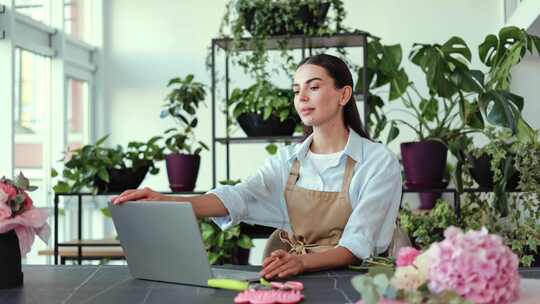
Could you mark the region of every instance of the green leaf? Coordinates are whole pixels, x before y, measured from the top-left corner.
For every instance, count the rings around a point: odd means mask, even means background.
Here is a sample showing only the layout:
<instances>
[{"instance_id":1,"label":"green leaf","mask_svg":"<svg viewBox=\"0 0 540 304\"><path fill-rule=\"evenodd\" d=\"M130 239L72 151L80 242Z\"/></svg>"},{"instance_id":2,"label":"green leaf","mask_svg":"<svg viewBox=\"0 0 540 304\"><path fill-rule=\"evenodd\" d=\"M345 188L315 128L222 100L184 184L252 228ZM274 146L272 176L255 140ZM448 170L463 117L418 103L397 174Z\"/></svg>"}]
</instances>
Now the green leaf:
<instances>
[{"instance_id":1,"label":"green leaf","mask_svg":"<svg viewBox=\"0 0 540 304\"><path fill-rule=\"evenodd\" d=\"M100 167L102 168L99 168L97 173L99 178L105 182L109 183L109 174L105 168L104 167Z\"/></svg>"},{"instance_id":2,"label":"green leaf","mask_svg":"<svg viewBox=\"0 0 540 304\"><path fill-rule=\"evenodd\" d=\"M389 100L393 100L402 96L405 92L409 84L408 76L403 68L396 73L395 77L391 80L390 87L390 93Z\"/></svg>"},{"instance_id":3,"label":"green leaf","mask_svg":"<svg viewBox=\"0 0 540 304\"><path fill-rule=\"evenodd\" d=\"M245 249L249 249L253 247L253 244L249 236L242 234L242 236L241 234L237 243L238 246Z\"/></svg>"},{"instance_id":4,"label":"green leaf","mask_svg":"<svg viewBox=\"0 0 540 304\"><path fill-rule=\"evenodd\" d=\"M361 294L362 300L364 304L377 304L380 298L380 294L378 293L375 285L372 278L368 276L363 275L359 275L352 278L351 282L354 288Z\"/></svg>"},{"instance_id":5,"label":"green leaf","mask_svg":"<svg viewBox=\"0 0 540 304\"><path fill-rule=\"evenodd\" d=\"M519 112L523 106L523 97L504 91L492 90L480 95L479 100L482 109L484 113L487 113L487 120L492 124L503 127L510 128L514 134L517 130L517 121L520 116Z\"/></svg>"},{"instance_id":6,"label":"green leaf","mask_svg":"<svg viewBox=\"0 0 540 304\"><path fill-rule=\"evenodd\" d=\"M459 55L463 56L469 63L471 60L471 52L468 47L464 40L461 38L454 36L449 39L442 47L441 50L449 55L461 54Z\"/></svg>"},{"instance_id":7,"label":"green leaf","mask_svg":"<svg viewBox=\"0 0 540 304\"><path fill-rule=\"evenodd\" d=\"M69 184L63 181L58 181L56 185L53 188L54 192L57 193L68 193L70 192L70 188Z\"/></svg>"},{"instance_id":8,"label":"green leaf","mask_svg":"<svg viewBox=\"0 0 540 304\"><path fill-rule=\"evenodd\" d=\"M485 40L480 44L479 49L479 55L480 59L485 65L489 67L492 66L494 57L495 57L498 45L499 44L497 36L491 34L487 36L486 36Z\"/></svg>"},{"instance_id":9,"label":"green leaf","mask_svg":"<svg viewBox=\"0 0 540 304\"><path fill-rule=\"evenodd\" d=\"M423 118L428 121L433 121L437 115L439 109L438 108L438 101L433 98L428 100L427 99L423 99L420 103L419 105L421 112Z\"/></svg>"},{"instance_id":10,"label":"green leaf","mask_svg":"<svg viewBox=\"0 0 540 304\"><path fill-rule=\"evenodd\" d=\"M96 141L95 146L99 146L104 142L106 141L109 136L109 134L101 138Z\"/></svg>"},{"instance_id":11,"label":"green leaf","mask_svg":"<svg viewBox=\"0 0 540 304\"><path fill-rule=\"evenodd\" d=\"M266 145L266 148L265 148L268 153L268 154L273 155L275 155L276 154L278 149L277 145L276 145L273 143Z\"/></svg>"},{"instance_id":12,"label":"green leaf","mask_svg":"<svg viewBox=\"0 0 540 304\"><path fill-rule=\"evenodd\" d=\"M51 168L51 177L53 178L58 176L58 174L57 170L56 170L53 168Z\"/></svg>"},{"instance_id":13,"label":"green leaf","mask_svg":"<svg viewBox=\"0 0 540 304\"><path fill-rule=\"evenodd\" d=\"M390 130L388 134L387 140L387 144L391 142L396 138L397 138L400 132L398 127L397 127L396 123L392 121Z\"/></svg>"},{"instance_id":14,"label":"green leaf","mask_svg":"<svg viewBox=\"0 0 540 304\"><path fill-rule=\"evenodd\" d=\"M109 208L100 208L100 210L104 217L111 218L112 218L112 214Z\"/></svg>"}]
</instances>

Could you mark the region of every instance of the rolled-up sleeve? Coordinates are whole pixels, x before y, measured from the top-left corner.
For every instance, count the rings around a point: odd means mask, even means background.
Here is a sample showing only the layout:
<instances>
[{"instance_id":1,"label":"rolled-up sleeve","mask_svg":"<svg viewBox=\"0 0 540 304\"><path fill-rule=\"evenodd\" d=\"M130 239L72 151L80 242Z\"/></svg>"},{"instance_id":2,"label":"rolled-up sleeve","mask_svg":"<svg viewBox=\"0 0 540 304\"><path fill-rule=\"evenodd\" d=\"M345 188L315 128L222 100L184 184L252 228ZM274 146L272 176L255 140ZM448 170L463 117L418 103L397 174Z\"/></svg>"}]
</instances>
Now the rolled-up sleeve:
<instances>
[{"instance_id":1,"label":"rolled-up sleeve","mask_svg":"<svg viewBox=\"0 0 540 304\"><path fill-rule=\"evenodd\" d=\"M283 178L282 174L283 166L279 156L274 156L266 160L265 164L258 170L256 174L250 177L245 181L233 186L221 186L208 192L217 196L223 203L228 212L228 216L211 218L221 229L225 229L243 222L279 228L283 227L287 220L287 215L283 213L282 206Z\"/></svg>"},{"instance_id":2,"label":"rolled-up sleeve","mask_svg":"<svg viewBox=\"0 0 540 304\"><path fill-rule=\"evenodd\" d=\"M375 253L380 253L386 250L391 241L400 204L402 185L400 166L396 157L388 151L388 154L374 166L375 172L362 188L361 187L357 197L357 203L351 205L355 206L349 219L338 245L347 248L358 258L364 259Z\"/></svg>"}]
</instances>

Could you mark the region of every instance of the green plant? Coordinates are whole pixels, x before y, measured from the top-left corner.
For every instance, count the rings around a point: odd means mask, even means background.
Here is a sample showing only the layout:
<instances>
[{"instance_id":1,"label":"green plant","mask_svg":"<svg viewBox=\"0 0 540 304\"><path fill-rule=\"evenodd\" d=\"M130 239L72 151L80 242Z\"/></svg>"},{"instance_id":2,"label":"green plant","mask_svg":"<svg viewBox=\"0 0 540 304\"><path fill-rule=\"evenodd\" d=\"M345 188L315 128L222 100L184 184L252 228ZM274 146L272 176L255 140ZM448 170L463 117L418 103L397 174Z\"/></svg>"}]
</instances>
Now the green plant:
<instances>
[{"instance_id":1,"label":"green plant","mask_svg":"<svg viewBox=\"0 0 540 304\"><path fill-rule=\"evenodd\" d=\"M64 156L60 161L65 162L61 180L58 180L53 189L57 193L62 193L79 192L84 190L88 190L97 193L97 185L98 180L108 183L110 178L108 170L113 169L130 169L134 171L143 166L149 166L149 172L154 175L160 172L154 163L163 159L163 148L156 143L162 138L158 136L153 137L145 143L133 141L129 143L126 149L119 145L114 149L103 147L103 143L107 140L109 134L98 140L94 145L89 144L77 149L64 152ZM53 178L59 176L58 172L52 168L51 175Z\"/></svg>"},{"instance_id":2,"label":"green plant","mask_svg":"<svg viewBox=\"0 0 540 304\"><path fill-rule=\"evenodd\" d=\"M249 236L242 233L239 225L235 226L223 231L214 223L208 219L200 219L199 224L205 249L208 252L209 264L217 264L230 263L234 261L234 257L240 248L248 249L254 246ZM240 180L226 180L219 183L223 185L234 185L240 182Z\"/></svg>"},{"instance_id":3,"label":"green plant","mask_svg":"<svg viewBox=\"0 0 540 304\"><path fill-rule=\"evenodd\" d=\"M321 2L317 0L230 0L226 6L226 10L220 28L220 37L231 37L232 41L230 52L237 59L237 63L257 79L268 79L270 73L266 70L266 65L269 60L269 54L263 40L277 34L283 35L278 40L278 48L281 52L281 56L285 61L284 68L286 72L290 72L295 66L294 59L289 53L286 47L287 35L298 33L306 35L328 35L343 32L342 22L346 14L342 0L329 0ZM322 19L321 7L323 2L330 5L328 17L318 24L312 20L305 21L300 17L301 11L306 9L316 19ZM239 50L246 46L245 36L250 33L254 49L249 53L240 54Z\"/></svg>"},{"instance_id":4,"label":"green plant","mask_svg":"<svg viewBox=\"0 0 540 304\"><path fill-rule=\"evenodd\" d=\"M373 94L368 98L372 108L368 122L376 139L389 124L387 143L399 136L398 123L410 128L416 133L418 140L433 139L443 142L458 159L455 178L458 190L462 192L461 168L465 162L464 152L471 141L466 134L483 131L486 121L494 126L509 128L520 137L529 135L528 127L521 117L523 106L523 98L510 92L508 85L511 67L518 63L526 53L540 52L540 38L529 34L515 27L507 27L500 30L499 36L489 35L479 48L479 57L488 69L486 73L470 68L472 54L464 40L458 37L452 37L443 44L414 44L408 59L424 72L429 95L422 95L401 66L402 52L400 45L383 45L377 40L371 41L368 46L371 56L368 60L367 65L358 71L361 80L365 69L367 69L369 89L374 92L389 86L388 101L400 100L405 108L404 112L414 119L389 119L382 109L385 103L379 95ZM358 81L357 90L363 90L363 81Z\"/></svg>"},{"instance_id":5,"label":"green plant","mask_svg":"<svg viewBox=\"0 0 540 304\"><path fill-rule=\"evenodd\" d=\"M264 121L275 115L282 122L292 117L296 117L296 112L293 101L294 97L292 90L278 88L268 81L264 80L260 80L246 89L241 89L237 88L233 90L229 99L229 106L234 106L233 111L233 116L236 118L242 114L249 113L255 113L261 115Z\"/></svg>"},{"instance_id":6,"label":"green plant","mask_svg":"<svg viewBox=\"0 0 540 304\"><path fill-rule=\"evenodd\" d=\"M162 107L160 118L171 116L182 129L176 128L172 128L165 131L168 136L165 140L165 144L169 151L176 154L184 153L198 155L203 149L208 150L208 146L201 141L197 141L195 136L194 129L198 125L198 120L195 115L200 103L203 103L206 95L204 84L194 81L194 77L191 73L184 78L177 77L170 80L167 87L173 87L171 92L166 97L167 102Z\"/></svg>"},{"instance_id":7,"label":"green plant","mask_svg":"<svg viewBox=\"0 0 540 304\"><path fill-rule=\"evenodd\" d=\"M433 209L429 210L423 210L413 211L407 206L400 211L399 218L401 228L409 235L413 244L417 247L424 249L428 247L432 243L440 241L444 239L444 230L451 225L458 226L458 220L454 210L448 203L441 199L439 199Z\"/></svg>"}]
</instances>

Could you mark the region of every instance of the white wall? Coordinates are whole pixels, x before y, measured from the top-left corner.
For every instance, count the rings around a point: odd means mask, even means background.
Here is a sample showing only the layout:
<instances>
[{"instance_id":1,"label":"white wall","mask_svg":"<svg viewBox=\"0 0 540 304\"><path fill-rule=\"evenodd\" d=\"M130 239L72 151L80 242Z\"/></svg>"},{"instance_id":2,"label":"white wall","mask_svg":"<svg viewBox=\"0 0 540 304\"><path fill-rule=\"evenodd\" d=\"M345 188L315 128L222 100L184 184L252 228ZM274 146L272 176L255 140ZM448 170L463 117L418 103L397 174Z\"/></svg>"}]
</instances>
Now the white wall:
<instances>
[{"instance_id":1,"label":"white wall","mask_svg":"<svg viewBox=\"0 0 540 304\"><path fill-rule=\"evenodd\" d=\"M106 97L110 107L110 120L111 142L124 144L130 140L144 140L172 126L172 122L159 119L160 106L167 91L165 85L168 79L178 75L195 74L196 78L210 85L209 73L205 70L205 61L210 40L217 35L220 21L224 12L225 0L199 1L171 1L163 0L134 2L127 0L114 0L106 3L108 33L105 43L105 66L108 86ZM383 38L384 43L401 43L406 57L413 42L435 43L443 42L453 35L463 37L475 54L476 47L488 33L496 33L502 25L503 7L500 1L447 0L443 1L416 0L408 1L389 0L379 1L361 1L345 0L345 6L348 12L346 25L368 31L375 35ZM231 147L233 176L244 178L254 171L266 156L262 146L239 145ZM211 153L204 153L197 189L206 191L211 185ZM199 138L210 144L211 132L211 120L210 109L206 108L199 113L200 123L197 133ZM159 176L148 178L143 183L161 190L167 190L166 174L164 170ZM418 69L409 64L405 57L406 68L413 81L419 84L425 83ZM231 72L232 81L237 85L249 85L238 68ZM218 171L224 174L223 157L219 157ZM411 133L404 132L403 140L414 140ZM217 68L223 72L223 61L221 57ZM397 152L399 144L395 143L390 147ZM479 63L477 56L473 56L475 65ZM210 106L210 93L206 101ZM246 159L251 165L246 166Z\"/></svg>"}]
</instances>

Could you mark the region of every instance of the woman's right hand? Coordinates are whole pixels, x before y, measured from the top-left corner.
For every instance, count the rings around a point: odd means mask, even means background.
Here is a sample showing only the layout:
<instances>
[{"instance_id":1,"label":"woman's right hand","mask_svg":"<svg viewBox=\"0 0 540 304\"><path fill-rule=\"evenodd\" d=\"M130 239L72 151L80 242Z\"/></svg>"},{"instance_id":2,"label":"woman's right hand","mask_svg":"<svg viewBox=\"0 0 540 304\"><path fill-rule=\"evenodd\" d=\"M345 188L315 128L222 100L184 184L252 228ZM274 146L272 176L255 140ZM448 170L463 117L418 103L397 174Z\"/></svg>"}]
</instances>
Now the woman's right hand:
<instances>
[{"instance_id":1,"label":"woman's right hand","mask_svg":"<svg viewBox=\"0 0 540 304\"><path fill-rule=\"evenodd\" d=\"M123 203L127 201L142 200L162 200L160 201L168 200L166 196L147 187L141 189L135 189L127 190L112 199L112 204L119 204Z\"/></svg>"}]
</instances>

